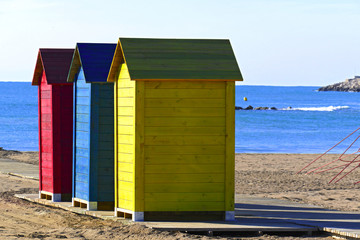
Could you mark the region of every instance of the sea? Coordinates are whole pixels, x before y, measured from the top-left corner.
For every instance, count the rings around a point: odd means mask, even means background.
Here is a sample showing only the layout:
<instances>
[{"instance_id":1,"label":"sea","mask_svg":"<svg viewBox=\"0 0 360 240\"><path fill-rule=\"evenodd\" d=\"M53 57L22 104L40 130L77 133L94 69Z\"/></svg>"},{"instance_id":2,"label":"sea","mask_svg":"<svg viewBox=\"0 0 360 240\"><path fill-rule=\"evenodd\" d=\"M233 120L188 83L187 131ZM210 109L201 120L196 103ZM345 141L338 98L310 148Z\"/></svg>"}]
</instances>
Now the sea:
<instances>
[{"instance_id":1,"label":"sea","mask_svg":"<svg viewBox=\"0 0 360 240\"><path fill-rule=\"evenodd\" d=\"M357 151L360 146L360 140L353 143L360 134L360 130L351 135L356 130L360 127L360 93L346 92L317 92L318 86L307 87L259 86L237 85L236 90L236 106L245 108L250 105L254 107L274 107L278 110L235 110L235 153L323 153L331 149L328 153L342 153L350 146L348 153ZM0 82L0 147L7 150L38 151L38 112L37 101L38 94L36 86L31 86L31 82Z\"/></svg>"}]
</instances>

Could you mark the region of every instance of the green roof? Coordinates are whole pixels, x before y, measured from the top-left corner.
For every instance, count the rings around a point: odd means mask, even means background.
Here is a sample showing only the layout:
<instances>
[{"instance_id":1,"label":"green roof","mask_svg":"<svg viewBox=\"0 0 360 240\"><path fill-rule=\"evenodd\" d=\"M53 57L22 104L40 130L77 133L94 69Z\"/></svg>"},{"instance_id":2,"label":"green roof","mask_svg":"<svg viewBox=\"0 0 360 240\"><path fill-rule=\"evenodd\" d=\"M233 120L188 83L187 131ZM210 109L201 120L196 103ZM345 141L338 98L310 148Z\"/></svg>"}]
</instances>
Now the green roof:
<instances>
[{"instance_id":1,"label":"green roof","mask_svg":"<svg viewBox=\"0 0 360 240\"><path fill-rule=\"evenodd\" d=\"M124 62L124 57L132 80L225 80L242 80L242 76L229 40L197 39L155 39L133 38L120 38L112 64L112 68L118 68L120 64L115 61L120 61ZM110 71L117 71L117 69L113 69ZM120 57L119 51L122 53Z\"/></svg>"}]
</instances>

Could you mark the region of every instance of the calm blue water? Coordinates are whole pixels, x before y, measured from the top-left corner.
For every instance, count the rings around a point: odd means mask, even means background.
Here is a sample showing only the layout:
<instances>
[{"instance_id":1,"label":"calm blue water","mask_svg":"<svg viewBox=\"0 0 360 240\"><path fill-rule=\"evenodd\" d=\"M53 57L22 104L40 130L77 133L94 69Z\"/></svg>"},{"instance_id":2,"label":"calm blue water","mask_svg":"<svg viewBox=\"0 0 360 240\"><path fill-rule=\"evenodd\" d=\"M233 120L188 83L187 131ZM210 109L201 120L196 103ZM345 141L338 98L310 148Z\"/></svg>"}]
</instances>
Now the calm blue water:
<instances>
[{"instance_id":1,"label":"calm blue water","mask_svg":"<svg viewBox=\"0 0 360 240\"><path fill-rule=\"evenodd\" d=\"M5 149L29 151L32 150L38 150L38 119L37 96L37 87L31 86L30 82L26 83L0 82L0 146Z\"/></svg>"},{"instance_id":2,"label":"calm blue water","mask_svg":"<svg viewBox=\"0 0 360 240\"><path fill-rule=\"evenodd\" d=\"M236 91L236 105L244 107L251 105L255 107L264 106L275 107L279 109L285 109L291 106L293 110L267 111L236 111L236 152L243 153L323 153L359 127L360 127L360 93L330 92L316 92L317 87L292 87L248 86L237 86ZM360 133L357 133L342 144L335 148L333 152L342 153ZM352 152L360 147L360 139L357 144L348 152ZM248 102L243 101L243 97L248 97Z\"/></svg>"},{"instance_id":3,"label":"calm blue water","mask_svg":"<svg viewBox=\"0 0 360 240\"><path fill-rule=\"evenodd\" d=\"M275 107L281 109L285 109L291 106L293 110L265 111L236 111L236 152L241 153L320 153L324 152L360 126L360 93L324 92L316 92L317 87L280 87L258 86L236 86L236 105L244 107L251 105L255 107L262 106ZM14 83L0 82L0 148L18 150L38 150L38 129L37 88L29 83ZM341 152L350 144L354 137L352 137L332 152ZM243 97L248 97L248 102L243 101ZM355 147L359 148L360 141Z\"/></svg>"}]
</instances>

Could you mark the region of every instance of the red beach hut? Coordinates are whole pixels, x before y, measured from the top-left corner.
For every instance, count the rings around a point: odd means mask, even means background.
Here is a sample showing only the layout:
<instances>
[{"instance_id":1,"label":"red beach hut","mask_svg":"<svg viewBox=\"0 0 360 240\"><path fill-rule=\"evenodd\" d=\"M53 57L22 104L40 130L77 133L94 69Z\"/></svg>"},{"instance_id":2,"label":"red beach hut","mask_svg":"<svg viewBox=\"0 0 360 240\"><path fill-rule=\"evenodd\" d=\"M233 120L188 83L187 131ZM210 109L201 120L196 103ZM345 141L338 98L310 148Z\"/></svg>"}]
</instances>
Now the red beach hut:
<instances>
[{"instance_id":1,"label":"red beach hut","mask_svg":"<svg viewBox=\"0 0 360 240\"><path fill-rule=\"evenodd\" d=\"M72 130L73 126L72 122L73 116L73 84L67 82L67 76L73 55L74 49L39 49L32 84L38 86L39 131L39 197L45 199L56 201L70 201L72 196Z\"/></svg>"}]
</instances>

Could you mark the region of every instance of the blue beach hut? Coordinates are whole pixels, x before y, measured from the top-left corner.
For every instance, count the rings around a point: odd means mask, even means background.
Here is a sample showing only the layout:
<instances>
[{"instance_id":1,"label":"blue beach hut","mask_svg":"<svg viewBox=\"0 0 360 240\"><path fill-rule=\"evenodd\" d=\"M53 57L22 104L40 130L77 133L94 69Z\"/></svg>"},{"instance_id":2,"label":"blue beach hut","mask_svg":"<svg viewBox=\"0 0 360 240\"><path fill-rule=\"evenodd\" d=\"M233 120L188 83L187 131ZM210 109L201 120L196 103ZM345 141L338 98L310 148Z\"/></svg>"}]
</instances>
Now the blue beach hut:
<instances>
[{"instance_id":1,"label":"blue beach hut","mask_svg":"<svg viewBox=\"0 0 360 240\"><path fill-rule=\"evenodd\" d=\"M114 94L113 83L107 83L107 77L111 65L116 44L84 43L77 43L70 68L67 80L69 82L74 82L73 135L73 191L72 202L73 206L85 208L88 210L114 210Z\"/></svg>"}]
</instances>

